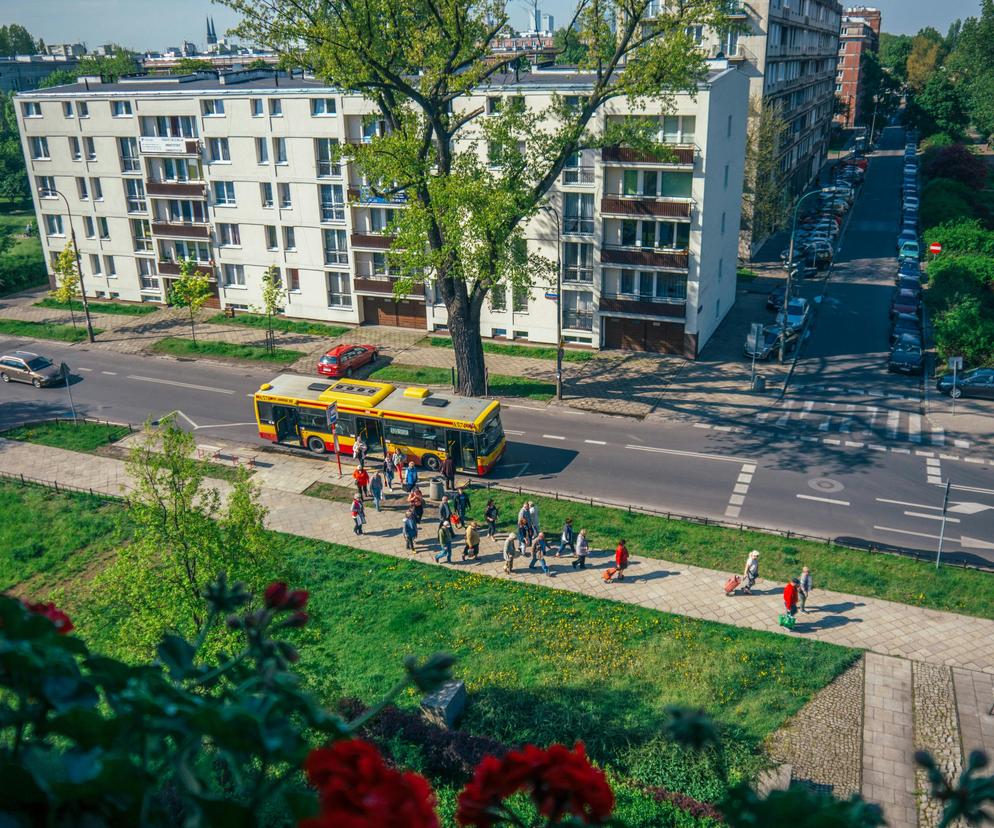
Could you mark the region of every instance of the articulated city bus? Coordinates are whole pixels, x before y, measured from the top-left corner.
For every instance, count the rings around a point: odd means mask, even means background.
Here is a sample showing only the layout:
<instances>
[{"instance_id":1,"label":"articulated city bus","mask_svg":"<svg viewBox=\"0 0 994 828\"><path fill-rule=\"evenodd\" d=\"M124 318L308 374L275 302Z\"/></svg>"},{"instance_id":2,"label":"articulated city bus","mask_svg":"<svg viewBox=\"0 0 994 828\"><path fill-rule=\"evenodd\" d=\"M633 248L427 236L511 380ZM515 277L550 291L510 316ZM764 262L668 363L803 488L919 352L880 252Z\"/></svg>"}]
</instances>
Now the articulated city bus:
<instances>
[{"instance_id":1,"label":"articulated city bus","mask_svg":"<svg viewBox=\"0 0 994 828\"><path fill-rule=\"evenodd\" d=\"M363 437L373 455L399 449L407 459L435 471L446 457L452 457L459 470L482 475L491 470L504 452L505 442L498 401L442 395L420 387L397 388L391 384L345 378L332 382L289 374L281 374L254 393L254 404L260 437L279 444L308 449L318 454L335 451L335 444L327 416L328 407L334 402L338 410L335 430L340 452L351 454L358 435Z\"/></svg>"}]
</instances>

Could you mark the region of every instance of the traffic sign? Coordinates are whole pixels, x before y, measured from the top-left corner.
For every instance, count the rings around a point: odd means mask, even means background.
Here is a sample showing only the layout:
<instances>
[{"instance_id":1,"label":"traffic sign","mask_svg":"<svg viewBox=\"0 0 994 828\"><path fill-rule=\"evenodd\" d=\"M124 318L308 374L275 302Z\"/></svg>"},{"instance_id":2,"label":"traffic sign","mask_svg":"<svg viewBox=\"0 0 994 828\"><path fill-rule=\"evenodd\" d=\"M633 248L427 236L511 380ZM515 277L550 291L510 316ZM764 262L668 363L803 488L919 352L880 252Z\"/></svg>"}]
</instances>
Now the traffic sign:
<instances>
[{"instance_id":1,"label":"traffic sign","mask_svg":"<svg viewBox=\"0 0 994 828\"><path fill-rule=\"evenodd\" d=\"M942 249L942 243L934 242L929 244L929 251L933 254L937 254L941 253Z\"/></svg>"},{"instance_id":2,"label":"traffic sign","mask_svg":"<svg viewBox=\"0 0 994 828\"><path fill-rule=\"evenodd\" d=\"M558 292L548 291L545 294L545 298L552 300L558 300L559 296Z\"/></svg>"},{"instance_id":3,"label":"traffic sign","mask_svg":"<svg viewBox=\"0 0 994 828\"><path fill-rule=\"evenodd\" d=\"M963 364L963 356L953 356L948 359L948 366L950 370L957 371L962 370Z\"/></svg>"},{"instance_id":4,"label":"traffic sign","mask_svg":"<svg viewBox=\"0 0 994 828\"><path fill-rule=\"evenodd\" d=\"M330 429L332 427L337 423L338 415L336 402L331 402L326 410L326 422Z\"/></svg>"}]
</instances>

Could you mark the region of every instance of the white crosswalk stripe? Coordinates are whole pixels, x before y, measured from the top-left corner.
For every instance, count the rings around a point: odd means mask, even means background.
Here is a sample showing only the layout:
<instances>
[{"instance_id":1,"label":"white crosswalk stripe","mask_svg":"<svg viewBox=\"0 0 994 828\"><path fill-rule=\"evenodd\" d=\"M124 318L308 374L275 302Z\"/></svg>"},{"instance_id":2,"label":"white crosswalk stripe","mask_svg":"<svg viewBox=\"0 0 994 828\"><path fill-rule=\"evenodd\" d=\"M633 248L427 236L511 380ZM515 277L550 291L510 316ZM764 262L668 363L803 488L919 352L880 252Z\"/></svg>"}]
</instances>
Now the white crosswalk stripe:
<instances>
[{"instance_id":1,"label":"white crosswalk stripe","mask_svg":"<svg viewBox=\"0 0 994 828\"><path fill-rule=\"evenodd\" d=\"M887 426L887 435L889 439L896 439L898 429L900 422L900 411L891 411L888 413Z\"/></svg>"},{"instance_id":2,"label":"white crosswalk stripe","mask_svg":"<svg viewBox=\"0 0 994 828\"><path fill-rule=\"evenodd\" d=\"M941 446L945 444L945 435L943 427L933 427L932 430L931 441L932 445Z\"/></svg>"},{"instance_id":3,"label":"white crosswalk stripe","mask_svg":"<svg viewBox=\"0 0 994 828\"><path fill-rule=\"evenodd\" d=\"M848 405L844 416L840 425L839 431L843 433L850 433L853 419L853 414L855 410L855 405Z\"/></svg>"},{"instance_id":4,"label":"white crosswalk stripe","mask_svg":"<svg viewBox=\"0 0 994 828\"><path fill-rule=\"evenodd\" d=\"M803 411L799 414L799 419L804 420L808 415L811 411L814 405L814 400L809 400L804 403Z\"/></svg>"},{"instance_id":5,"label":"white crosswalk stripe","mask_svg":"<svg viewBox=\"0 0 994 828\"><path fill-rule=\"evenodd\" d=\"M924 423L921 415L907 411L888 409L875 406L862 407L854 404L847 404L844 412L833 414L823 410L815 410L814 401L786 400L779 416L770 412L759 412L754 415L755 421L783 427L802 426L816 429L823 434L832 433L849 434L855 431L863 435L863 439L883 438L885 432L887 440L902 440L921 445L945 446L947 442L944 428ZM952 440L959 448L962 441Z\"/></svg>"},{"instance_id":6,"label":"white crosswalk stripe","mask_svg":"<svg viewBox=\"0 0 994 828\"><path fill-rule=\"evenodd\" d=\"M909 421L909 438L911 442L918 443L922 443L921 422L921 416L916 414L911 414L908 419Z\"/></svg>"},{"instance_id":7,"label":"white crosswalk stripe","mask_svg":"<svg viewBox=\"0 0 994 828\"><path fill-rule=\"evenodd\" d=\"M790 419L791 410L794 406L794 400L787 400L783 414L777 419L777 424L784 427Z\"/></svg>"},{"instance_id":8,"label":"white crosswalk stripe","mask_svg":"<svg viewBox=\"0 0 994 828\"><path fill-rule=\"evenodd\" d=\"M819 425L819 430L825 432L829 431L833 418L831 415L827 415L824 419Z\"/></svg>"}]
</instances>

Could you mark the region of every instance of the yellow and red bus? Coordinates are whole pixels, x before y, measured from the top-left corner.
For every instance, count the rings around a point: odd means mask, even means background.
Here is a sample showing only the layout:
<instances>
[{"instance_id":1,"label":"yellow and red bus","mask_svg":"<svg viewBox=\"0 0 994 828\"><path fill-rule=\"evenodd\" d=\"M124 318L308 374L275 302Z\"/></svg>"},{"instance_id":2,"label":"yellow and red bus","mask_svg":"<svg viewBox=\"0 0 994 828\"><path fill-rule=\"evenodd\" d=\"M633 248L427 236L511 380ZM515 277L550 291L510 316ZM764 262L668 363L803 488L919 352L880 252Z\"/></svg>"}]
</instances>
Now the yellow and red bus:
<instances>
[{"instance_id":1,"label":"yellow and red bus","mask_svg":"<svg viewBox=\"0 0 994 828\"><path fill-rule=\"evenodd\" d=\"M506 443L500 417L500 403L496 401L438 394L422 387L397 388L392 384L343 378L337 381L317 380L293 374L282 374L262 385L253 397L260 438L279 444L306 449L319 454L335 451L333 436L327 421L327 408L335 402L338 416L335 431L341 453L352 454L357 437L362 435L372 455L399 450L408 459L434 472L450 456L461 471L483 475L491 470L503 454Z\"/></svg>"}]
</instances>

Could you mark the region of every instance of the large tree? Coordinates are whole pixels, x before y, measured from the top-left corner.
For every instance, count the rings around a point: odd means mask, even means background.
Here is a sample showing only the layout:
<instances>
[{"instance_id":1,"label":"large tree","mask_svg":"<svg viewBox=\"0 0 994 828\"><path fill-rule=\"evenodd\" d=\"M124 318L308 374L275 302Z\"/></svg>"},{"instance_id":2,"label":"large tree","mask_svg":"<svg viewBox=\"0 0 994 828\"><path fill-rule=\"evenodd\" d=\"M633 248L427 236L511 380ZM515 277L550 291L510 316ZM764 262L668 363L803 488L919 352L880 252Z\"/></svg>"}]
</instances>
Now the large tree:
<instances>
[{"instance_id":1,"label":"large tree","mask_svg":"<svg viewBox=\"0 0 994 828\"><path fill-rule=\"evenodd\" d=\"M0 92L0 197L18 202L28 202L31 196L25 162L18 129L13 94Z\"/></svg>"},{"instance_id":2,"label":"large tree","mask_svg":"<svg viewBox=\"0 0 994 828\"><path fill-rule=\"evenodd\" d=\"M956 46L943 64L950 75L964 90L972 123L983 136L989 138L994 135L994 65L992 47L994 43L994 0L982 0L980 17L967 19L963 24L956 41Z\"/></svg>"},{"instance_id":3,"label":"large tree","mask_svg":"<svg viewBox=\"0 0 994 828\"><path fill-rule=\"evenodd\" d=\"M28 55L36 53L36 41L24 27L18 24L0 25L0 56Z\"/></svg>"},{"instance_id":4,"label":"large tree","mask_svg":"<svg viewBox=\"0 0 994 828\"><path fill-rule=\"evenodd\" d=\"M753 244L759 243L782 226L788 209L787 190L784 172L780 168L779 150L790 126L783 116L782 105L774 102L764 102L758 96L750 99L750 113L745 164L745 186L743 197L742 224Z\"/></svg>"},{"instance_id":5,"label":"large tree","mask_svg":"<svg viewBox=\"0 0 994 828\"><path fill-rule=\"evenodd\" d=\"M489 48L508 23L505 5L494 0L220 0L244 15L238 33L310 67L331 84L364 94L375 103L384 126L370 142L344 146L343 153L361 168L380 196L405 194L407 205L392 225L391 258L406 275L395 288L408 293L414 281L433 281L445 303L462 394L484 394L484 362L480 329L481 309L492 289L532 285L552 276L551 264L525 252L523 225L542 208L565 163L579 149L621 140L647 150L654 145L655 130L642 118L595 136L587 127L608 102L618 99L669 105L677 91L694 89L707 68L693 37L693 27L727 28L726 0L681 0L651 18L652 0L582 0L569 27L588 48L580 67L590 71L588 88L577 102L556 97L547 112L528 109L507 98L501 113L486 117L474 92L501 81L513 57L495 57Z\"/></svg>"},{"instance_id":6,"label":"large tree","mask_svg":"<svg viewBox=\"0 0 994 828\"><path fill-rule=\"evenodd\" d=\"M881 31L879 42L879 56L881 65L902 83L907 79L907 60L911 51L913 38L909 35L896 35Z\"/></svg>"}]
</instances>

